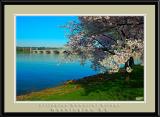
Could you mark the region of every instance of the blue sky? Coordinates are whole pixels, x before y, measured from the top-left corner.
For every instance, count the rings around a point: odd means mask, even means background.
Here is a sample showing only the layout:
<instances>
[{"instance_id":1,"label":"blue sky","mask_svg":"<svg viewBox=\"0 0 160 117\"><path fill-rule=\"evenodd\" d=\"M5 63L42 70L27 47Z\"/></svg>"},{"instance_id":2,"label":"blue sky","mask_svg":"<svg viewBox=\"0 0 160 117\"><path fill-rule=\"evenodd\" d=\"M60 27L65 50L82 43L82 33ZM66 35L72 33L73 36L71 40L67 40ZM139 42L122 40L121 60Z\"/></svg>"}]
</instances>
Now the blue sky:
<instances>
[{"instance_id":1,"label":"blue sky","mask_svg":"<svg viewBox=\"0 0 160 117\"><path fill-rule=\"evenodd\" d=\"M28 47L28 46L33 47L63 47L63 46L68 40L65 36L65 29L59 27L65 25L67 22L72 21L78 21L78 17L76 16L17 16L16 19L16 44L17 46L21 46Z\"/></svg>"}]
</instances>

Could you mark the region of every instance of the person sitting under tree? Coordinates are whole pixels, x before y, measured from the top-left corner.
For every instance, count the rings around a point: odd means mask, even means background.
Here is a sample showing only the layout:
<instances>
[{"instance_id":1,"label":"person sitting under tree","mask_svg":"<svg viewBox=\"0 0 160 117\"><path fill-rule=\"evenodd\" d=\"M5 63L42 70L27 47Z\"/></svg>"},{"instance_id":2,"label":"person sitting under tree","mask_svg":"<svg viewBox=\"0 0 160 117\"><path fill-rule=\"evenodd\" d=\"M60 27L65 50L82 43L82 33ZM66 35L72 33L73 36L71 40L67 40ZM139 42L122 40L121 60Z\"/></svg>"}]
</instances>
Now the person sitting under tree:
<instances>
[{"instance_id":1,"label":"person sitting under tree","mask_svg":"<svg viewBox=\"0 0 160 117\"><path fill-rule=\"evenodd\" d=\"M134 65L134 61L133 57L130 57L127 61L126 63L125 61L125 65L126 77L127 75L126 80L129 80L131 72L134 70L132 69Z\"/></svg>"}]
</instances>

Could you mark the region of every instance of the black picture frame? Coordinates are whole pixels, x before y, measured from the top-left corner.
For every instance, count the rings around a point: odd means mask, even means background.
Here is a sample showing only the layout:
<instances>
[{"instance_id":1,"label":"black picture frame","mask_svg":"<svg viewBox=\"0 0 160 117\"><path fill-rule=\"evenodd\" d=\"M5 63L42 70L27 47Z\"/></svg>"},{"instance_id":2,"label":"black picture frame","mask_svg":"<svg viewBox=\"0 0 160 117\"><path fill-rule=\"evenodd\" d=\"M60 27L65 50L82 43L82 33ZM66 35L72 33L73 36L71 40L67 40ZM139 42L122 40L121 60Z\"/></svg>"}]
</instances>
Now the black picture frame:
<instances>
[{"instance_id":1,"label":"black picture frame","mask_svg":"<svg viewBox=\"0 0 160 117\"><path fill-rule=\"evenodd\" d=\"M1 26L0 37L1 35L0 44L1 49L0 53L1 59L0 57L1 63L1 68L0 72L1 78L0 80L1 84L0 101L1 107L0 112L2 116L16 116L14 117L21 116L142 116L146 117L153 116L157 117L160 116L159 110L159 98L160 100L159 93L159 68L159 23L159 8L160 6L159 1L155 0L142 0L126 1L128 0L123 1L111 0L112 1L100 0L101 1L95 0L66 0L68 1L62 0L53 0L55 1L49 0L28 0L24 1L20 0L2 0L0 3L0 20ZM156 22L155 29L155 45L156 43L155 50L155 60L156 64L155 69L156 69L155 74L156 74L155 79L156 77L155 88L155 95L156 99L155 107L156 111L152 113L137 112L133 113L128 112L124 113L125 112L120 112L98 113L90 113L92 112L86 113L78 113L74 112L64 113L60 112L52 113L35 113L37 112L31 113L32 112L26 113L19 112L13 113L7 112L7 114L4 110L4 105L5 107L4 100L5 100L4 93L5 93L4 90L4 60L5 62L4 53L5 55L4 50L4 21L5 23L4 14L4 9L5 5L105 5L103 4L108 5L155 5L155 24Z\"/></svg>"}]
</instances>

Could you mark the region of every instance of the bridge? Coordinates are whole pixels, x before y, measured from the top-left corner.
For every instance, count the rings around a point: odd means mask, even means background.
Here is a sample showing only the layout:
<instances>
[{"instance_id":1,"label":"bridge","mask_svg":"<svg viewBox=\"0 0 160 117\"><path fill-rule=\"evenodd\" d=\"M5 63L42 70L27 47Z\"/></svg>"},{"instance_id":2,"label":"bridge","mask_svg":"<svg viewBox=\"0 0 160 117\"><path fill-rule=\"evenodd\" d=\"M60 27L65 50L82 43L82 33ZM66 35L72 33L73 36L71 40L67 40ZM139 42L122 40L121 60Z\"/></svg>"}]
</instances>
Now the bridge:
<instances>
[{"instance_id":1,"label":"bridge","mask_svg":"<svg viewBox=\"0 0 160 117\"><path fill-rule=\"evenodd\" d=\"M62 54L67 52L64 50L56 50L52 49L50 50L31 50L31 53L40 54Z\"/></svg>"},{"instance_id":2,"label":"bridge","mask_svg":"<svg viewBox=\"0 0 160 117\"><path fill-rule=\"evenodd\" d=\"M28 52L27 53L42 54L68 54L71 52L63 48L46 48L38 47L40 48L36 47L17 47L17 52L26 52L24 53Z\"/></svg>"}]
</instances>

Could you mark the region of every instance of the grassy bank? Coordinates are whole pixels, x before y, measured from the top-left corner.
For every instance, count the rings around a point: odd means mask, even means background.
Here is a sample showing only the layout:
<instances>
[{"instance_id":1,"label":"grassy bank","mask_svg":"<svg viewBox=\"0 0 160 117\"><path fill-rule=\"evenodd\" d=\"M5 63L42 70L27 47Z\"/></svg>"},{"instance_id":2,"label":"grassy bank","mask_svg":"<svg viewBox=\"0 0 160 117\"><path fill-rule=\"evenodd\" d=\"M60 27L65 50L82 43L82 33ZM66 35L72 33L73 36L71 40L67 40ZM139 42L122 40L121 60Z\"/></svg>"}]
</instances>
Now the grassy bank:
<instances>
[{"instance_id":1,"label":"grassy bank","mask_svg":"<svg viewBox=\"0 0 160 117\"><path fill-rule=\"evenodd\" d=\"M75 101L121 101L125 100L126 101L143 100L143 91L144 93L143 84L143 75L144 71L143 66L138 65L133 68L133 72L129 75L127 75L121 72L116 73L112 74L105 73L87 77L78 80L74 80L68 81L63 85L53 88L46 89L38 92L33 92L29 94L18 96L17 95L17 100L20 101L28 100L31 101L70 101L68 100Z\"/></svg>"}]
</instances>

